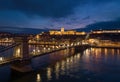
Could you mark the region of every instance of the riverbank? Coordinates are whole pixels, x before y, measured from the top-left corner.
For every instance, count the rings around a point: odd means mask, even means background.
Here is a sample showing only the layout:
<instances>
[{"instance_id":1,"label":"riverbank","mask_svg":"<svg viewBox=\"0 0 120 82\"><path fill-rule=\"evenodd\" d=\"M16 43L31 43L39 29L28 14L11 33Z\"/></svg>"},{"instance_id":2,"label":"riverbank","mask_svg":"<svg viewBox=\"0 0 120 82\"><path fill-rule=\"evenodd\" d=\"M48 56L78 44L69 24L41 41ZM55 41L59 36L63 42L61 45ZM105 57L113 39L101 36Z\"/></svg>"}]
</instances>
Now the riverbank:
<instances>
[{"instance_id":1,"label":"riverbank","mask_svg":"<svg viewBox=\"0 0 120 82\"><path fill-rule=\"evenodd\" d=\"M101 44L97 45L90 45L91 47L98 48L116 48L120 49L120 45L108 45Z\"/></svg>"}]
</instances>

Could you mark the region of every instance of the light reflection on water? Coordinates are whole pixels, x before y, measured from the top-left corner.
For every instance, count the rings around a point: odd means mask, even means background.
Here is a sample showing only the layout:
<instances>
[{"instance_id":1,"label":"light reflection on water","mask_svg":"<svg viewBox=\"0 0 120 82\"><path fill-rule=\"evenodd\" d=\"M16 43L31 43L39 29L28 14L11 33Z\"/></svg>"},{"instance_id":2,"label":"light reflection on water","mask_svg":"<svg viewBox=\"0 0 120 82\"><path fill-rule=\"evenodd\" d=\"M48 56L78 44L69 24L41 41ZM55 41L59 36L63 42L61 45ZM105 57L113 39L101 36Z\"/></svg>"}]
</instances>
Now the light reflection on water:
<instances>
[{"instance_id":1,"label":"light reflection on water","mask_svg":"<svg viewBox=\"0 0 120 82\"><path fill-rule=\"evenodd\" d=\"M59 80L59 76L60 77L63 75L67 75L71 77L73 77L75 76L69 73L73 72L77 72L79 68L74 68L77 67L78 62L79 64L80 57L80 53L79 53L75 55L71 55L71 56L60 61L55 62L55 64L53 65L48 65L47 69L46 67L44 68L46 71L42 70L42 72L44 71L44 73L39 72L39 74L43 75L42 74L45 74L46 72L46 77L43 78L46 78L47 81L49 81L53 79ZM50 55L52 55L51 53ZM53 64L53 61L52 62Z\"/></svg>"},{"instance_id":2,"label":"light reflection on water","mask_svg":"<svg viewBox=\"0 0 120 82\"><path fill-rule=\"evenodd\" d=\"M83 52L79 53L75 53L74 47L70 49L63 50L49 54L39 57L32 59L31 64L32 62L32 67L37 70L36 71L28 74L24 76L22 76L16 79L10 81L13 82L63 82L61 81L66 82L120 82L120 49L116 49L98 48L91 48L87 49Z\"/></svg>"},{"instance_id":3,"label":"light reflection on water","mask_svg":"<svg viewBox=\"0 0 120 82\"><path fill-rule=\"evenodd\" d=\"M40 74L37 74L36 82L41 82L41 78Z\"/></svg>"}]
</instances>

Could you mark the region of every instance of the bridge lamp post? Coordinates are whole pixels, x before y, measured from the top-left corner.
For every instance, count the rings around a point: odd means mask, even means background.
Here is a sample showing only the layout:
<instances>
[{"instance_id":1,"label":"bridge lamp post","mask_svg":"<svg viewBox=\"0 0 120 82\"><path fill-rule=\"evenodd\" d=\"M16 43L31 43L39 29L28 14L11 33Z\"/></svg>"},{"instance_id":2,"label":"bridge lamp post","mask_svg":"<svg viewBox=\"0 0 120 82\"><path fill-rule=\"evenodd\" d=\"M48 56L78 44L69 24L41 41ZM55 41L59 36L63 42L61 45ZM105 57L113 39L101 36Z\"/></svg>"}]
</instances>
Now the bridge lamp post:
<instances>
[{"instance_id":1,"label":"bridge lamp post","mask_svg":"<svg viewBox=\"0 0 120 82\"><path fill-rule=\"evenodd\" d=\"M73 43L71 43L71 46L73 46Z\"/></svg>"},{"instance_id":2,"label":"bridge lamp post","mask_svg":"<svg viewBox=\"0 0 120 82\"><path fill-rule=\"evenodd\" d=\"M36 50L34 48L33 53L34 55L36 51Z\"/></svg>"},{"instance_id":3,"label":"bridge lamp post","mask_svg":"<svg viewBox=\"0 0 120 82\"><path fill-rule=\"evenodd\" d=\"M37 50L38 54L40 51L41 50Z\"/></svg>"},{"instance_id":4,"label":"bridge lamp post","mask_svg":"<svg viewBox=\"0 0 120 82\"><path fill-rule=\"evenodd\" d=\"M47 49L50 51L50 48Z\"/></svg>"},{"instance_id":5,"label":"bridge lamp post","mask_svg":"<svg viewBox=\"0 0 120 82\"><path fill-rule=\"evenodd\" d=\"M46 49L45 46L43 50L44 50L45 53Z\"/></svg>"},{"instance_id":6,"label":"bridge lamp post","mask_svg":"<svg viewBox=\"0 0 120 82\"><path fill-rule=\"evenodd\" d=\"M62 45L59 45L59 49L61 46Z\"/></svg>"},{"instance_id":7,"label":"bridge lamp post","mask_svg":"<svg viewBox=\"0 0 120 82\"><path fill-rule=\"evenodd\" d=\"M81 43L79 42L76 44L79 45Z\"/></svg>"},{"instance_id":8,"label":"bridge lamp post","mask_svg":"<svg viewBox=\"0 0 120 82\"><path fill-rule=\"evenodd\" d=\"M56 47L52 46L53 49Z\"/></svg>"},{"instance_id":9,"label":"bridge lamp post","mask_svg":"<svg viewBox=\"0 0 120 82\"><path fill-rule=\"evenodd\" d=\"M69 44L66 46L69 47Z\"/></svg>"},{"instance_id":10,"label":"bridge lamp post","mask_svg":"<svg viewBox=\"0 0 120 82\"><path fill-rule=\"evenodd\" d=\"M55 47L58 48L58 46Z\"/></svg>"}]
</instances>

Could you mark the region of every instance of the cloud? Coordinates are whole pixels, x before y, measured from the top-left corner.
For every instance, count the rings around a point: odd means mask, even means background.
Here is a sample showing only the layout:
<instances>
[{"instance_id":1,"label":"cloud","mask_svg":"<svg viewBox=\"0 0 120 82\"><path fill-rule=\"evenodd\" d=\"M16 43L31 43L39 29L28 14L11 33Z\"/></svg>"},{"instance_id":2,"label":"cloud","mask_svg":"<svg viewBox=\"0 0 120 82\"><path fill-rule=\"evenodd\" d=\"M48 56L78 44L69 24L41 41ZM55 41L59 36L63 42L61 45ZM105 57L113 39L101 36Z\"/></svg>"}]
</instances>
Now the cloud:
<instances>
[{"instance_id":1,"label":"cloud","mask_svg":"<svg viewBox=\"0 0 120 82\"><path fill-rule=\"evenodd\" d=\"M76 1L72 0L2 0L1 2L0 0L1 5L0 3L0 8L3 9L13 10L17 10L25 13L28 15L38 15L48 17L52 17L57 18L66 16L72 13L72 9L80 3L78 2L82 2L79 0L74 0Z\"/></svg>"},{"instance_id":2,"label":"cloud","mask_svg":"<svg viewBox=\"0 0 120 82\"><path fill-rule=\"evenodd\" d=\"M99 22L92 24L91 24L87 26L85 27L90 30L93 30L98 29L96 30L103 29L120 29L120 20L113 20L113 21Z\"/></svg>"},{"instance_id":3,"label":"cloud","mask_svg":"<svg viewBox=\"0 0 120 82\"><path fill-rule=\"evenodd\" d=\"M109 21L116 19L120 17L120 5L119 7L120 0L0 0L0 25L5 25L22 27L35 28L59 28L64 26L67 29L77 28L81 28L85 27L85 26L96 22Z\"/></svg>"},{"instance_id":4,"label":"cloud","mask_svg":"<svg viewBox=\"0 0 120 82\"><path fill-rule=\"evenodd\" d=\"M16 10L19 11L26 13L28 15L38 15L47 17L51 17L55 18L64 17L69 15L73 13L74 13L73 10L75 7L80 6L80 7L87 4L95 4L104 3L110 1L114 1L112 0L99 0L101 1L97 0L1 0L0 3L0 9Z\"/></svg>"}]
</instances>

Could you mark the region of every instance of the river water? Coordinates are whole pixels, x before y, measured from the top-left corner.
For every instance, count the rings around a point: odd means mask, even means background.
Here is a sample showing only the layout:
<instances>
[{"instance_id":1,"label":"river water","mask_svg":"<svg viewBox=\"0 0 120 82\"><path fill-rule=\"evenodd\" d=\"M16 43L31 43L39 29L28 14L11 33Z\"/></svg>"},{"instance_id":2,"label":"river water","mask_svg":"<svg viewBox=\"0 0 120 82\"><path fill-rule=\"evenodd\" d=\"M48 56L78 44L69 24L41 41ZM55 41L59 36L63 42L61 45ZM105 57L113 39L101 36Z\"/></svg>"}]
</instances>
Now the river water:
<instances>
[{"instance_id":1,"label":"river water","mask_svg":"<svg viewBox=\"0 0 120 82\"><path fill-rule=\"evenodd\" d=\"M70 48L72 49L67 49L59 51L53 53L38 57L32 59L31 62L31 64L32 68L36 71L19 76L13 76L11 71L10 69L10 65L7 65L0 67L0 82L120 82L120 49L116 49L98 48L89 48L82 52L75 52L74 48Z\"/></svg>"}]
</instances>

